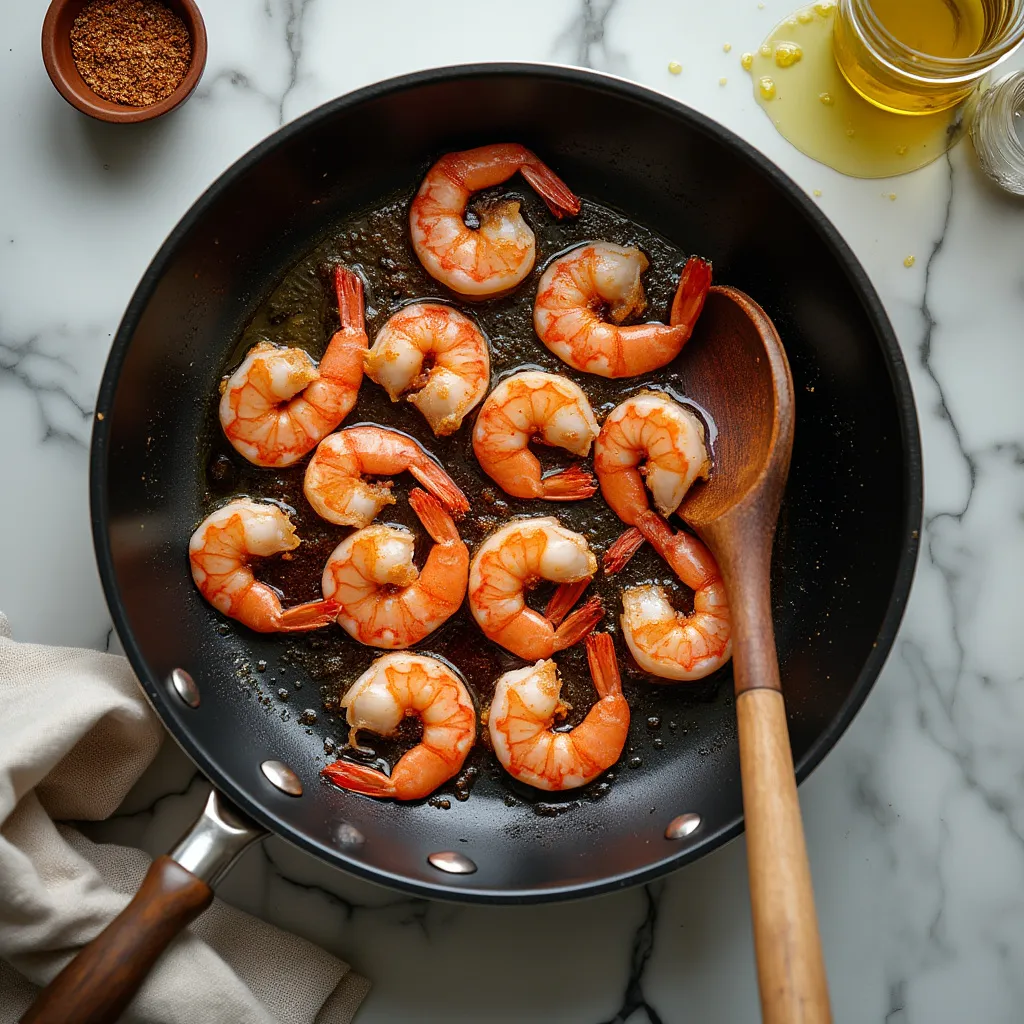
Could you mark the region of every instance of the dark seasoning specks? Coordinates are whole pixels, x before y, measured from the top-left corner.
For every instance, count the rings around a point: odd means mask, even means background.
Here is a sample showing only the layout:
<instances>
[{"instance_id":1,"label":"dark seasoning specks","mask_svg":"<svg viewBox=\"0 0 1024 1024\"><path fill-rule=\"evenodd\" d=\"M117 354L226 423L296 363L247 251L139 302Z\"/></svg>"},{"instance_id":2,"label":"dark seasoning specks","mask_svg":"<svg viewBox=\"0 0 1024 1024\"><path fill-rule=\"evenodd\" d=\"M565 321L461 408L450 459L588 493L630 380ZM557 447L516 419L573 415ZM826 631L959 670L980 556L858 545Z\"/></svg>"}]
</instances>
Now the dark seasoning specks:
<instances>
[{"instance_id":1,"label":"dark seasoning specks","mask_svg":"<svg viewBox=\"0 0 1024 1024\"><path fill-rule=\"evenodd\" d=\"M684 401L671 366L642 377L613 381L577 372L563 364L538 341L532 327L532 306L542 268L557 252L595 238L640 246L652 263L644 277L648 319L666 320L680 270L688 255L656 233L585 197L579 217L555 222L536 195L517 179L481 195L515 195L538 239L538 266L511 295L472 303L446 290L422 269L409 244L407 218L412 187L334 226L324 241L284 275L225 358L224 373L229 373L258 341L303 347L318 359L339 322L328 280L330 266L339 261L359 272L365 281L367 328L371 344L386 319L401 305L423 298L451 302L479 322L491 345L492 386L515 371L538 368L566 375L585 389L599 421L629 394L645 389L663 390ZM600 628L613 632L632 718L629 739L619 763L589 786L564 794L547 794L517 783L500 766L490 750L486 726L481 720L476 744L460 774L428 798L427 805L448 811L484 788L510 806L525 801L541 816L558 816L586 800L601 799L618 780L659 760L677 756L683 745L703 756L730 742L731 734L702 735L696 721L699 704L731 704L730 667L699 683L653 684L631 657L619 631L620 591L626 585L660 581L688 611L693 597L647 545L617 577L597 576L588 592L601 595L607 612ZM277 656L260 661L238 657L240 687L291 728L304 730L319 764L328 763L346 749L347 729L339 702L347 687L383 652L361 646L336 626L300 637L273 637ZM598 495L588 501L557 503L521 501L507 496L478 469L470 442L475 410L454 437L435 438L420 413L406 402L392 404L383 389L365 378L356 407L342 426L374 422L412 435L437 458L470 499L471 509L459 527L471 551L493 530L515 516L556 515L564 525L587 536L598 558L625 527ZM258 577L280 589L286 605L320 598L320 576L329 554L351 529L323 522L307 504L301 490L307 459L285 470L253 467L230 447L219 428L216 387L211 392L200 476L203 514L239 493L280 502L291 514L303 544L289 557L269 559L256 567ZM447 659L463 674L482 713L488 706L497 676L524 663L485 638L465 606L415 650ZM570 728L583 719L595 699L582 644L556 656L563 682L562 698L573 708L560 728ZM396 739L360 734L365 763L387 770L417 739L420 725L410 718ZM385 509L378 520L409 526L417 536L417 564L422 564L429 542L406 501L412 480L405 474L395 479L396 504ZM571 457L560 449L536 450L546 468L568 465ZM530 604L542 608L552 588L543 584L531 595ZM248 631L225 620L221 633L236 633L243 650Z\"/></svg>"}]
</instances>

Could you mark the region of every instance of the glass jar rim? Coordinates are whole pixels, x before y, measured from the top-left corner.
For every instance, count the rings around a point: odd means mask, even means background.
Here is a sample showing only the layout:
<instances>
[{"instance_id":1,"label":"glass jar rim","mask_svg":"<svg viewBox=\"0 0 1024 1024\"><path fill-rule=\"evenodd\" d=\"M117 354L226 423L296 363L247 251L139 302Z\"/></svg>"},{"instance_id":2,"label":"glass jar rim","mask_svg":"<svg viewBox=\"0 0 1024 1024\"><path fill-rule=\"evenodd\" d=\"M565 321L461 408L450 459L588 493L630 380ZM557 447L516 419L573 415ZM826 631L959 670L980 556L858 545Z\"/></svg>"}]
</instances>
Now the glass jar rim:
<instances>
[{"instance_id":1,"label":"glass jar rim","mask_svg":"<svg viewBox=\"0 0 1024 1024\"><path fill-rule=\"evenodd\" d=\"M845 0L840 5L840 10L856 11L857 16L851 19L854 28L875 59L896 74L920 81L932 81L943 84L967 83L976 79L1009 57L1024 40L1024 0L1016 0L1015 7L997 42L984 50L964 58L944 58L919 51L901 41L889 31L879 19L870 0ZM895 62L888 55L897 55L906 62ZM887 53L880 52L879 44L883 45Z\"/></svg>"}]
</instances>

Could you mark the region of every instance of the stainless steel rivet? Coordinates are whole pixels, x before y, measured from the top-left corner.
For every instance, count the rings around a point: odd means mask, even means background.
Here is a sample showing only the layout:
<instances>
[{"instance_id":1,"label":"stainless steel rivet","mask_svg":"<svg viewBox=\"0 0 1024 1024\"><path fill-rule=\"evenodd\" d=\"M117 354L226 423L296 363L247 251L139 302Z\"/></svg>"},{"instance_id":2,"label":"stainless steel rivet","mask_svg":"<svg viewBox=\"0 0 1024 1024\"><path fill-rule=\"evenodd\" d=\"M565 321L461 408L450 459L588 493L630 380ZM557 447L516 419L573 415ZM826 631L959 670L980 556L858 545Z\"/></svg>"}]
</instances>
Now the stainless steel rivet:
<instances>
[{"instance_id":1,"label":"stainless steel rivet","mask_svg":"<svg viewBox=\"0 0 1024 1024\"><path fill-rule=\"evenodd\" d=\"M301 796L303 792L303 785L293 770L286 764L277 760L266 760L260 766L264 775L271 784L281 791L292 796Z\"/></svg>"},{"instance_id":2,"label":"stainless steel rivet","mask_svg":"<svg viewBox=\"0 0 1024 1024\"><path fill-rule=\"evenodd\" d=\"M671 820L665 831L665 838L672 840L678 840L689 836L697 830L701 823L701 815L694 813L684 813Z\"/></svg>"},{"instance_id":3,"label":"stainless steel rivet","mask_svg":"<svg viewBox=\"0 0 1024 1024\"><path fill-rule=\"evenodd\" d=\"M192 708L198 707L200 703L200 695L198 687L190 674L181 668L176 668L171 671L169 680L173 688L182 701Z\"/></svg>"},{"instance_id":4,"label":"stainless steel rivet","mask_svg":"<svg viewBox=\"0 0 1024 1024\"><path fill-rule=\"evenodd\" d=\"M476 872L477 868L476 864L466 856L454 851L441 851L428 855L427 860L435 868L446 873L457 874L470 874Z\"/></svg>"},{"instance_id":5,"label":"stainless steel rivet","mask_svg":"<svg viewBox=\"0 0 1024 1024\"><path fill-rule=\"evenodd\" d=\"M335 839L338 844L342 846L353 847L360 846L365 842L365 838L358 828L348 823L342 822L335 830Z\"/></svg>"}]
</instances>

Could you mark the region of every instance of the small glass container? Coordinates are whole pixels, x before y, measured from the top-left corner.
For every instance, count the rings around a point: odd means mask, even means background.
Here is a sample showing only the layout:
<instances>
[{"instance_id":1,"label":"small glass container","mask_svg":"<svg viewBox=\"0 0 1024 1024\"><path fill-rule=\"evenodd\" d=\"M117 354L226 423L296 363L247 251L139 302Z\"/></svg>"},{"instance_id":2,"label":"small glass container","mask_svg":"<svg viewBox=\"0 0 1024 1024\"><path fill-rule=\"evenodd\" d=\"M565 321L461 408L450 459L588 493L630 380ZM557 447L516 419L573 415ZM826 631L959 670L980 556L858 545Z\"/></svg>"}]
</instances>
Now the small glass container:
<instances>
[{"instance_id":1,"label":"small glass container","mask_svg":"<svg viewBox=\"0 0 1024 1024\"><path fill-rule=\"evenodd\" d=\"M883 109L902 114L927 114L951 108L966 98L989 72L1009 56L1024 39L1024 0L984 0L985 23L976 52L963 57L938 57L913 49L896 38L883 24L869 0L839 0L834 25L834 50L838 66L850 85L869 102Z\"/></svg>"},{"instance_id":2,"label":"small glass container","mask_svg":"<svg viewBox=\"0 0 1024 1024\"><path fill-rule=\"evenodd\" d=\"M970 131L981 168L1002 188L1017 195L1024 195L1024 71L1018 71L1004 77L982 94Z\"/></svg>"}]
</instances>

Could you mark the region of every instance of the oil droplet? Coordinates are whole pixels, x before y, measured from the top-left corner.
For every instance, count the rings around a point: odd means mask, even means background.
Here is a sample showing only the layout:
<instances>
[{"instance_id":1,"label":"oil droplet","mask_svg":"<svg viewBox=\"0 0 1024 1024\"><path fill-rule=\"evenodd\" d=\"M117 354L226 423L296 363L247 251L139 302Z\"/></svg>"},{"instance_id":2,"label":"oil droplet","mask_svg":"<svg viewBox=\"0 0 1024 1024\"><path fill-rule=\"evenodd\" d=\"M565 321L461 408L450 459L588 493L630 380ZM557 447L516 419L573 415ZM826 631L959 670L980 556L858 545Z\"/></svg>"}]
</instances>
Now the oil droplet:
<instances>
[{"instance_id":1,"label":"oil droplet","mask_svg":"<svg viewBox=\"0 0 1024 1024\"><path fill-rule=\"evenodd\" d=\"M652 730L656 730L660 728L661 724L661 719L657 716L650 716L647 720L647 727Z\"/></svg>"},{"instance_id":2,"label":"oil droplet","mask_svg":"<svg viewBox=\"0 0 1024 1024\"><path fill-rule=\"evenodd\" d=\"M762 56L766 57L770 57L772 53L772 48L770 44L766 43L760 47L760 52Z\"/></svg>"},{"instance_id":3,"label":"oil droplet","mask_svg":"<svg viewBox=\"0 0 1024 1024\"><path fill-rule=\"evenodd\" d=\"M822 194L822 190L820 189L814 189L812 194L816 197L820 197Z\"/></svg>"},{"instance_id":4,"label":"oil droplet","mask_svg":"<svg viewBox=\"0 0 1024 1024\"><path fill-rule=\"evenodd\" d=\"M897 194L893 192L889 192L886 197L891 201L895 201L897 198Z\"/></svg>"},{"instance_id":5,"label":"oil droplet","mask_svg":"<svg viewBox=\"0 0 1024 1024\"><path fill-rule=\"evenodd\" d=\"M774 58L776 65L780 68L788 68L800 61L804 55L802 49L797 43L786 41L777 43L774 52Z\"/></svg>"},{"instance_id":6,"label":"oil droplet","mask_svg":"<svg viewBox=\"0 0 1024 1024\"><path fill-rule=\"evenodd\" d=\"M897 155L901 156L905 156L908 151L908 147L905 145L900 145L896 147L896 151Z\"/></svg>"},{"instance_id":7,"label":"oil droplet","mask_svg":"<svg viewBox=\"0 0 1024 1024\"><path fill-rule=\"evenodd\" d=\"M811 22L814 16L812 12L808 10L803 10L798 13L797 18L798 22L802 24L807 24Z\"/></svg>"},{"instance_id":8,"label":"oil droplet","mask_svg":"<svg viewBox=\"0 0 1024 1024\"><path fill-rule=\"evenodd\" d=\"M289 699L290 695L290 691L284 688L280 688L277 694L280 700L285 701Z\"/></svg>"},{"instance_id":9,"label":"oil droplet","mask_svg":"<svg viewBox=\"0 0 1024 1024\"><path fill-rule=\"evenodd\" d=\"M641 767L643 763L641 756L635 756L630 758L628 762L628 766L633 769Z\"/></svg>"},{"instance_id":10,"label":"oil droplet","mask_svg":"<svg viewBox=\"0 0 1024 1024\"><path fill-rule=\"evenodd\" d=\"M855 136L856 132L854 128L846 128L845 132L846 136L851 138Z\"/></svg>"},{"instance_id":11,"label":"oil droplet","mask_svg":"<svg viewBox=\"0 0 1024 1024\"><path fill-rule=\"evenodd\" d=\"M762 76L759 81L759 91L762 98L766 100L772 100L776 95L776 86L774 80L768 76Z\"/></svg>"},{"instance_id":12,"label":"oil droplet","mask_svg":"<svg viewBox=\"0 0 1024 1024\"><path fill-rule=\"evenodd\" d=\"M911 254L904 259L903 264L908 269L914 266L916 262L916 256Z\"/></svg>"},{"instance_id":13,"label":"oil droplet","mask_svg":"<svg viewBox=\"0 0 1024 1024\"><path fill-rule=\"evenodd\" d=\"M668 70L671 74L676 75L680 74L682 70L682 64L676 61L671 61L668 65Z\"/></svg>"},{"instance_id":14,"label":"oil droplet","mask_svg":"<svg viewBox=\"0 0 1024 1024\"><path fill-rule=\"evenodd\" d=\"M766 7L764 2L758 2L757 7L762 10Z\"/></svg>"},{"instance_id":15,"label":"oil droplet","mask_svg":"<svg viewBox=\"0 0 1024 1024\"><path fill-rule=\"evenodd\" d=\"M660 737L656 737L652 742L652 746L656 749L660 750L664 748L664 741Z\"/></svg>"},{"instance_id":16,"label":"oil droplet","mask_svg":"<svg viewBox=\"0 0 1024 1024\"><path fill-rule=\"evenodd\" d=\"M741 56L740 62L743 69L748 70L753 66L754 56L751 52L744 52Z\"/></svg>"},{"instance_id":17,"label":"oil droplet","mask_svg":"<svg viewBox=\"0 0 1024 1024\"><path fill-rule=\"evenodd\" d=\"M832 0L825 0L825 2L818 2L813 5L815 12L820 16L824 18L830 16L834 10L835 4Z\"/></svg>"},{"instance_id":18,"label":"oil droplet","mask_svg":"<svg viewBox=\"0 0 1024 1024\"><path fill-rule=\"evenodd\" d=\"M728 79L725 77L721 77L719 80L719 85L724 87L727 83Z\"/></svg>"},{"instance_id":19,"label":"oil droplet","mask_svg":"<svg viewBox=\"0 0 1024 1024\"><path fill-rule=\"evenodd\" d=\"M827 106L832 106L834 103L834 99L829 91L824 91L819 94L818 98L821 103Z\"/></svg>"},{"instance_id":20,"label":"oil droplet","mask_svg":"<svg viewBox=\"0 0 1024 1024\"><path fill-rule=\"evenodd\" d=\"M728 54L732 49L732 43L726 42L723 46L723 51Z\"/></svg>"}]
</instances>

